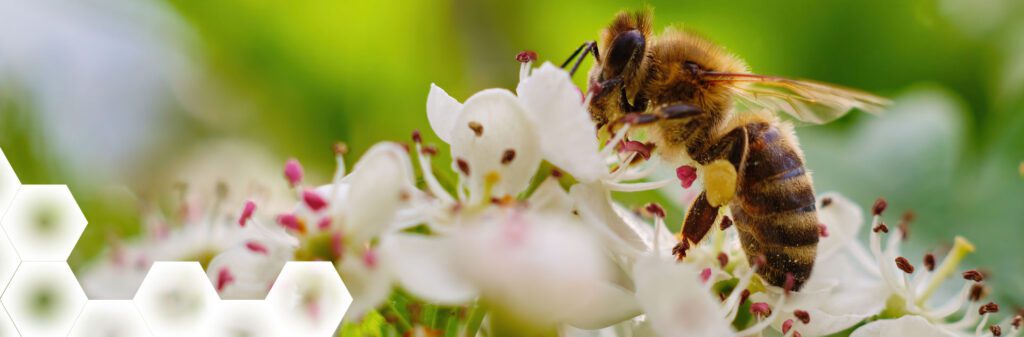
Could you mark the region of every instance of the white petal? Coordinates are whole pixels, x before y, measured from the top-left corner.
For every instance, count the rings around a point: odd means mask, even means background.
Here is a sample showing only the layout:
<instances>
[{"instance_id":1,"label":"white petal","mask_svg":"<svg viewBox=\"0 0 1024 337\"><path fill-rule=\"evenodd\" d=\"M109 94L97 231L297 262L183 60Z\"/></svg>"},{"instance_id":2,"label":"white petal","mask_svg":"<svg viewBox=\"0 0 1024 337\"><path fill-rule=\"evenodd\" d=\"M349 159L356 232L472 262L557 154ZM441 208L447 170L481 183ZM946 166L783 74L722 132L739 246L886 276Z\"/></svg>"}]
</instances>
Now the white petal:
<instances>
[{"instance_id":1,"label":"white petal","mask_svg":"<svg viewBox=\"0 0 1024 337\"><path fill-rule=\"evenodd\" d=\"M427 100L427 117L432 129L438 137L447 143L451 143L451 132L455 124L456 119L462 107L460 103L445 92L444 90L432 83Z\"/></svg>"},{"instance_id":2,"label":"white petal","mask_svg":"<svg viewBox=\"0 0 1024 337\"><path fill-rule=\"evenodd\" d=\"M670 255L673 248L677 243L675 237L664 224L656 229L654 225L648 223L632 211L627 209L618 203L613 203L612 205L615 212L624 222L631 229L643 240L648 250L653 250L657 248L657 253L666 256Z\"/></svg>"},{"instance_id":3,"label":"white petal","mask_svg":"<svg viewBox=\"0 0 1024 337\"><path fill-rule=\"evenodd\" d=\"M622 219L613 208L609 192L598 184L577 184L570 188L570 195L574 200L581 216L586 224L591 225L593 230L605 241L609 248L618 253L626 255L647 250L648 248L641 235Z\"/></svg>"},{"instance_id":4,"label":"white petal","mask_svg":"<svg viewBox=\"0 0 1024 337\"><path fill-rule=\"evenodd\" d=\"M598 153L599 149L595 125L592 121L589 113L583 104L580 91L573 83L567 72L547 62L518 85L517 92L526 110L528 118L536 130L544 156L548 161L573 175L577 179L584 182L592 182L607 174L607 169Z\"/></svg>"},{"instance_id":5,"label":"white petal","mask_svg":"<svg viewBox=\"0 0 1024 337\"><path fill-rule=\"evenodd\" d=\"M826 259L843 248L848 244L856 244L857 236L864 221L863 211L859 206L841 194L833 192L823 193L819 199L818 212L819 221L827 227L828 236L820 239L818 247L818 259ZM820 200L831 199L831 203L827 206L823 206Z\"/></svg>"},{"instance_id":6,"label":"white petal","mask_svg":"<svg viewBox=\"0 0 1024 337\"><path fill-rule=\"evenodd\" d=\"M585 305L581 310L576 312L568 322L572 326L583 329L598 329L614 325L638 315L642 312L634 295L622 288L610 283L599 282L593 286L597 291L590 302Z\"/></svg>"},{"instance_id":7,"label":"white petal","mask_svg":"<svg viewBox=\"0 0 1024 337\"><path fill-rule=\"evenodd\" d=\"M396 278L403 288L418 297L433 303L448 305L457 305L467 303L476 297L478 290L453 270L452 261L452 254L450 250L451 240L446 238L421 236L423 235L397 234L385 237L381 244L381 251L392 264Z\"/></svg>"},{"instance_id":8,"label":"white petal","mask_svg":"<svg viewBox=\"0 0 1024 337\"><path fill-rule=\"evenodd\" d=\"M461 159L468 163L470 172L469 181L472 197L477 201L491 197L482 195L485 178L489 173L498 173L500 177L492 192L492 196L516 195L527 187L541 160L541 154L534 131L524 115L523 108L517 99L509 91L501 89L488 89L475 94L467 100L457 119L452 133L451 146L452 155L456 160ZM514 159L506 165L502 163L505 151L514 151ZM471 123L483 127L479 136L470 126Z\"/></svg>"},{"instance_id":9,"label":"white petal","mask_svg":"<svg viewBox=\"0 0 1024 337\"><path fill-rule=\"evenodd\" d=\"M514 211L456 233L455 256L459 273L463 274L482 291L482 297L493 306L516 318L542 326L568 321L577 312L592 302L599 291L596 287L603 282L610 282L605 255L596 241L571 218L548 214L542 216Z\"/></svg>"},{"instance_id":10,"label":"white petal","mask_svg":"<svg viewBox=\"0 0 1024 337\"><path fill-rule=\"evenodd\" d=\"M564 190L556 179L546 179L533 193L528 200L528 203L533 210L539 212L547 212L560 213L565 215L570 214L573 210L573 202L568 193Z\"/></svg>"},{"instance_id":11,"label":"white petal","mask_svg":"<svg viewBox=\"0 0 1024 337\"><path fill-rule=\"evenodd\" d=\"M718 303L699 281L699 273L690 265L652 257L644 257L637 261L634 271L638 300L653 328L660 336L683 336L704 337L731 336L733 332L730 323L725 320L723 310Z\"/></svg>"},{"instance_id":12,"label":"white petal","mask_svg":"<svg viewBox=\"0 0 1024 337\"><path fill-rule=\"evenodd\" d=\"M412 169L406 150L394 143L381 143L372 147L355 166L352 174L345 178L350 185L342 208L338 210L341 214L340 218L347 230L345 235L350 235L351 240L358 245L386 231L403 203L403 193L411 193L413 189Z\"/></svg>"},{"instance_id":13,"label":"white petal","mask_svg":"<svg viewBox=\"0 0 1024 337\"><path fill-rule=\"evenodd\" d=\"M898 319L882 320L876 321L865 325L859 328L850 335L852 337L916 337L955 336L957 335L936 326L919 316L905 316Z\"/></svg>"},{"instance_id":14,"label":"white petal","mask_svg":"<svg viewBox=\"0 0 1024 337\"><path fill-rule=\"evenodd\" d=\"M378 260L376 265L368 267L361 256L352 255L343 259L337 266L339 274L352 297L353 301L345 315L347 321L356 321L361 319L367 312L376 308L385 302L391 294L392 288L392 279L385 259Z\"/></svg>"},{"instance_id":15,"label":"white petal","mask_svg":"<svg viewBox=\"0 0 1024 337\"><path fill-rule=\"evenodd\" d=\"M218 254L209 264L207 271L208 277L216 288L221 276L221 271L226 269L232 277L232 281L225 283L224 288L217 290L222 299L263 299L266 295L286 262L291 259L290 249L283 251L270 247L268 254L255 253L244 246L239 246Z\"/></svg>"}]
</instances>

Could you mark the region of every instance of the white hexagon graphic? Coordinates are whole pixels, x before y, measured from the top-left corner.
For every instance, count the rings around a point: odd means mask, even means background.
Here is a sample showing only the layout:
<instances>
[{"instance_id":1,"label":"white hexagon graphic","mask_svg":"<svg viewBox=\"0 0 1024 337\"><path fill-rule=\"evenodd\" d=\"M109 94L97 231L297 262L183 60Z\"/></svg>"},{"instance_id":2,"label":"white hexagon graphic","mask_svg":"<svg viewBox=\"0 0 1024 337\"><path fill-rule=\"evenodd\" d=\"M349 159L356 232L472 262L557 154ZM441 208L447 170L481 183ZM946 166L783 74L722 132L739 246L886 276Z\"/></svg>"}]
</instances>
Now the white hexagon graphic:
<instances>
[{"instance_id":1,"label":"white hexagon graphic","mask_svg":"<svg viewBox=\"0 0 1024 337\"><path fill-rule=\"evenodd\" d=\"M7 337L16 337L21 336L15 326L13 322L10 318L7 312L1 304L0 306L0 336Z\"/></svg>"},{"instance_id":2,"label":"white hexagon graphic","mask_svg":"<svg viewBox=\"0 0 1024 337\"><path fill-rule=\"evenodd\" d=\"M86 219L74 199L69 189L64 185L22 185L2 221L3 226L23 261L66 261L87 223Z\"/></svg>"},{"instance_id":3,"label":"white hexagon graphic","mask_svg":"<svg viewBox=\"0 0 1024 337\"><path fill-rule=\"evenodd\" d=\"M210 325L206 331L208 336L232 336L265 337L292 336L292 332L285 330L277 316L263 300L222 300L210 321Z\"/></svg>"},{"instance_id":4,"label":"white hexagon graphic","mask_svg":"<svg viewBox=\"0 0 1024 337\"><path fill-rule=\"evenodd\" d=\"M7 237L6 232L0 229L0 294L3 293L20 263L20 259L15 249Z\"/></svg>"},{"instance_id":5,"label":"white hexagon graphic","mask_svg":"<svg viewBox=\"0 0 1024 337\"><path fill-rule=\"evenodd\" d=\"M25 336L40 337L56 336L63 337L67 336L87 299L71 270L65 262L24 262L20 266L1 300L19 331Z\"/></svg>"},{"instance_id":6,"label":"white hexagon graphic","mask_svg":"<svg viewBox=\"0 0 1024 337\"><path fill-rule=\"evenodd\" d=\"M70 337L143 337L152 336L144 320L133 302L129 300L90 300L85 306L71 331Z\"/></svg>"},{"instance_id":7,"label":"white hexagon graphic","mask_svg":"<svg viewBox=\"0 0 1024 337\"><path fill-rule=\"evenodd\" d=\"M331 262L289 262L285 266L268 294L266 301L281 320L285 330L298 336L333 336L343 317L352 302L352 298Z\"/></svg>"},{"instance_id":8,"label":"white hexagon graphic","mask_svg":"<svg viewBox=\"0 0 1024 337\"><path fill-rule=\"evenodd\" d=\"M9 162L1 149L0 152L0 218L4 215L20 186L20 182Z\"/></svg>"},{"instance_id":9,"label":"white hexagon graphic","mask_svg":"<svg viewBox=\"0 0 1024 337\"><path fill-rule=\"evenodd\" d=\"M155 262L151 268L147 276L140 286L133 300L155 336L202 336L204 328L210 324L208 320L217 309L219 298L208 280L199 262Z\"/></svg>"}]
</instances>

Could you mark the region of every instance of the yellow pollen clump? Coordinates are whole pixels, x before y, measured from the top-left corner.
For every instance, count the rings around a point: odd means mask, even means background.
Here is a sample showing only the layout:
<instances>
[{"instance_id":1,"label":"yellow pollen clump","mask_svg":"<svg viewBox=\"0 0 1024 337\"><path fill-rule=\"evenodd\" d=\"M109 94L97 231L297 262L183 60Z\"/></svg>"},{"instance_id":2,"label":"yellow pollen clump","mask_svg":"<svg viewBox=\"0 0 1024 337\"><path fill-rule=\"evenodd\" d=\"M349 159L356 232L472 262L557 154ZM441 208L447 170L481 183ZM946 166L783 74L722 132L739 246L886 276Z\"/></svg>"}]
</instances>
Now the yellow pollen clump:
<instances>
[{"instance_id":1,"label":"yellow pollen clump","mask_svg":"<svg viewBox=\"0 0 1024 337\"><path fill-rule=\"evenodd\" d=\"M708 201L713 206L718 207L726 204L730 202L734 196L736 189L737 173L734 166L727 161L719 159L703 167L703 179Z\"/></svg>"}]
</instances>

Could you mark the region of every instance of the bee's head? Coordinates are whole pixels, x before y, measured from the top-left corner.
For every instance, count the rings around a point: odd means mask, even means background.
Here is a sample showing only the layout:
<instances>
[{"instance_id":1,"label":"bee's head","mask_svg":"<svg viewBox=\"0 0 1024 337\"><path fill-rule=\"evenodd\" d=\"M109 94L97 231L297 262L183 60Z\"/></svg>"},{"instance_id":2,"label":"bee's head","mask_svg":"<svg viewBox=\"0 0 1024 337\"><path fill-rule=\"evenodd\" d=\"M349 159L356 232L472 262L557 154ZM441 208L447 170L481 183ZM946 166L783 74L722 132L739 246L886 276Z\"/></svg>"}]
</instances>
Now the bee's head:
<instances>
[{"instance_id":1,"label":"bee's head","mask_svg":"<svg viewBox=\"0 0 1024 337\"><path fill-rule=\"evenodd\" d=\"M622 102L633 103L639 92L647 63L647 49L651 17L649 10L636 12L620 12L609 26L602 31L600 47L594 65L589 74L589 85L594 96L591 102L591 113L594 120L601 125L622 115Z\"/></svg>"}]
</instances>

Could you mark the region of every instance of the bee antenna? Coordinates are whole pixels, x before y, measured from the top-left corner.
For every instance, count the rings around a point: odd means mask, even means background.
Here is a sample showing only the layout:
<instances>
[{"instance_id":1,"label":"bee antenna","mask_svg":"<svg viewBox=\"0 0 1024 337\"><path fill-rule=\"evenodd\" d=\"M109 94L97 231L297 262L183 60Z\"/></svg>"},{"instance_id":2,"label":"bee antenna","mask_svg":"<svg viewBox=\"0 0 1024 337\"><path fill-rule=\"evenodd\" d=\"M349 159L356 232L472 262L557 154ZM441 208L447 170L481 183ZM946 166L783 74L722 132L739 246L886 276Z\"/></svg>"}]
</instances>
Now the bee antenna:
<instances>
[{"instance_id":1,"label":"bee antenna","mask_svg":"<svg viewBox=\"0 0 1024 337\"><path fill-rule=\"evenodd\" d=\"M600 61L599 53L595 41L589 41L582 44L572 53L568 59L562 63L561 68L565 69L568 65L568 64L574 60L576 60L572 68L569 72L571 77L574 75L581 63L586 57L588 53L593 53L596 60Z\"/></svg>"}]
</instances>

